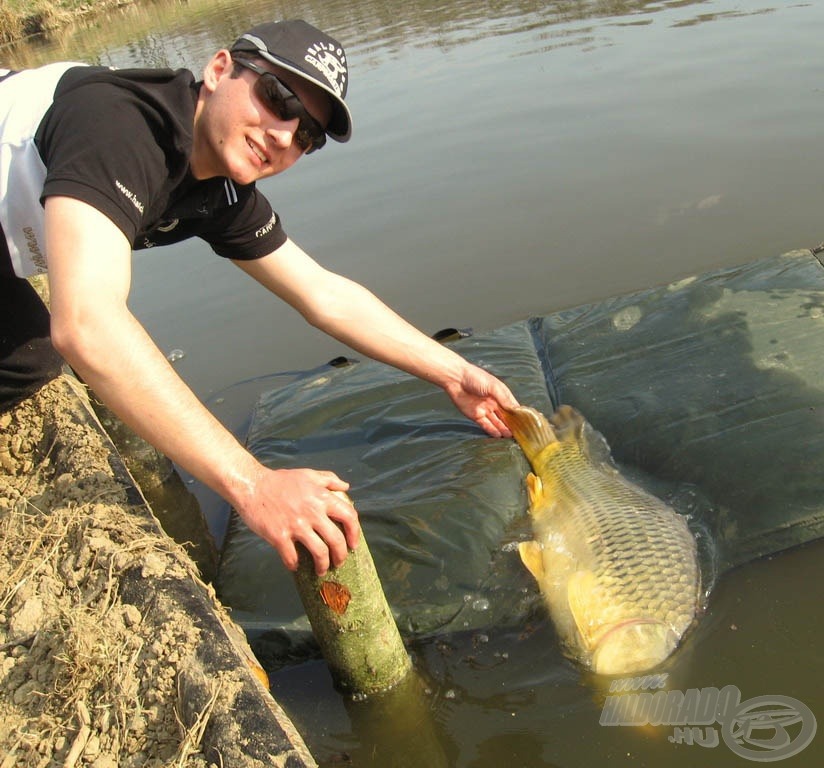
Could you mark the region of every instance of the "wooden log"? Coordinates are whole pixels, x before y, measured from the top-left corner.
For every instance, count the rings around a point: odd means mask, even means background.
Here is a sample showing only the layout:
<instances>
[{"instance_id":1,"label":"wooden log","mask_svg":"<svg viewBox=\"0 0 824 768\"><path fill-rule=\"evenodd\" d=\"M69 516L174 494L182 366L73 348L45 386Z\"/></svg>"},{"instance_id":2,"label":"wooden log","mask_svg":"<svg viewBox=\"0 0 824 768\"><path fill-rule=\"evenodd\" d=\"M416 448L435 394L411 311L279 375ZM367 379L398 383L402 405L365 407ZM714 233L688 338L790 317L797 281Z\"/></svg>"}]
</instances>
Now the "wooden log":
<instances>
[{"instance_id":1,"label":"wooden log","mask_svg":"<svg viewBox=\"0 0 824 768\"><path fill-rule=\"evenodd\" d=\"M411 663L380 583L368 546L362 534L360 541L341 566L331 568L322 578L316 575L312 558L305 548L299 547L299 565L295 575L296 584L306 613L336 685L341 692L355 696L368 695L388 690L404 679L411 669Z\"/></svg>"},{"instance_id":2,"label":"wooden log","mask_svg":"<svg viewBox=\"0 0 824 768\"><path fill-rule=\"evenodd\" d=\"M426 691L427 685L414 670L391 690L355 701L344 701L344 706L350 719L352 733L356 737L347 752L352 765L390 766L394 768L449 768L457 763L455 748L436 716L432 695Z\"/></svg>"}]
</instances>

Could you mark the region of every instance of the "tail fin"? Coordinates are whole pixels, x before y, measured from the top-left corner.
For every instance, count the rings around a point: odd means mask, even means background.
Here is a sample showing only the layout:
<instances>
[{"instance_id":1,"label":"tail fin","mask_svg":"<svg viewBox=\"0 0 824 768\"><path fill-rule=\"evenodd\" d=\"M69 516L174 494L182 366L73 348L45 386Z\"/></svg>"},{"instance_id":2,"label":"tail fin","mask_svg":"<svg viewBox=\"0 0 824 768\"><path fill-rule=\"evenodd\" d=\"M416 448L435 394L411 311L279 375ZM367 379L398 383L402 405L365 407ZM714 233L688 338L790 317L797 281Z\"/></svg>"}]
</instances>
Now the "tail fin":
<instances>
[{"instance_id":1,"label":"tail fin","mask_svg":"<svg viewBox=\"0 0 824 768\"><path fill-rule=\"evenodd\" d=\"M557 442L556 436L545 416L535 409L523 406L503 412L503 419L523 451L527 459L531 462L547 445Z\"/></svg>"},{"instance_id":2,"label":"tail fin","mask_svg":"<svg viewBox=\"0 0 824 768\"><path fill-rule=\"evenodd\" d=\"M581 413L573 407L569 405L560 405L548 420L559 441L576 440L581 438L586 425L586 421Z\"/></svg>"}]
</instances>

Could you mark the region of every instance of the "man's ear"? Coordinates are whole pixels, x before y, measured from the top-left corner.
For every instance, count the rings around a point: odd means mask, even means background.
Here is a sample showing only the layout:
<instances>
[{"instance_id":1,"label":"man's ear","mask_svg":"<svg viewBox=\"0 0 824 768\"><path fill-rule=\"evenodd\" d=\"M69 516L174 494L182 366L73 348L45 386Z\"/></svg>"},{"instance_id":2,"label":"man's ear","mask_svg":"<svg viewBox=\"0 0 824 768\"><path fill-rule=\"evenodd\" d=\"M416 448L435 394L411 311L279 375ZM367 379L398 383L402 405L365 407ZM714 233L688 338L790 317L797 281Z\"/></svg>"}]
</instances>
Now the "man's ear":
<instances>
[{"instance_id":1,"label":"man's ear","mask_svg":"<svg viewBox=\"0 0 824 768\"><path fill-rule=\"evenodd\" d=\"M232 61L230 52L226 49L221 49L213 56L204 68L203 79L204 86L210 91L214 91L219 80L224 76L228 76L232 72L234 65Z\"/></svg>"}]
</instances>

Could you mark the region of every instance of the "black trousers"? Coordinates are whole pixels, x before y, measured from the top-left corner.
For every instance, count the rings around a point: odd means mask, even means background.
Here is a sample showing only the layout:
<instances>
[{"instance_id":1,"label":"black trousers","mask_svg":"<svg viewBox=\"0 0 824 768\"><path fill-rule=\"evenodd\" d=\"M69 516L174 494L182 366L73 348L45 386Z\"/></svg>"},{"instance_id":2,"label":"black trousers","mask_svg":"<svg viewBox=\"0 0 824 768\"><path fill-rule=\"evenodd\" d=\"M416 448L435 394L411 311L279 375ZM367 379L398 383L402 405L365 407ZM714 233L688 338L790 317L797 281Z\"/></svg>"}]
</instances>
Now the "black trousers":
<instances>
[{"instance_id":1,"label":"black trousers","mask_svg":"<svg viewBox=\"0 0 824 768\"><path fill-rule=\"evenodd\" d=\"M27 280L11 276L0 275L0 414L37 390L61 372L63 361L52 346L50 338L50 317L47 309L33 288Z\"/></svg>"}]
</instances>

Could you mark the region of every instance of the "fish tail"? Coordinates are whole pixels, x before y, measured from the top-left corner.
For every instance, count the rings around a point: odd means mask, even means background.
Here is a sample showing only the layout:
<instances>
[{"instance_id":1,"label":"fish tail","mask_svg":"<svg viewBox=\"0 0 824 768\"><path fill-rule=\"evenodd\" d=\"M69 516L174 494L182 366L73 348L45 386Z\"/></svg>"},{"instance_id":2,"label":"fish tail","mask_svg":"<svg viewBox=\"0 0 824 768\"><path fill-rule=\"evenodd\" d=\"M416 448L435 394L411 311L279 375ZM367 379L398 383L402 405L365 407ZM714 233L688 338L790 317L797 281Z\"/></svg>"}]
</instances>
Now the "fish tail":
<instances>
[{"instance_id":1,"label":"fish tail","mask_svg":"<svg viewBox=\"0 0 824 768\"><path fill-rule=\"evenodd\" d=\"M548 445L557 442L557 438L552 428L544 415L535 409L524 406L503 411L503 419L523 451L527 459L531 461Z\"/></svg>"},{"instance_id":2,"label":"fish tail","mask_svg":"<svg viewBox=\"0 0 824 768\"><path fill-rule=\"evenodd\" d=\"M550 426L559 441L580 441L586 424L586 420L580 412L570 405L560 405L549 419Z\"/></svg>"}]
</instances>

